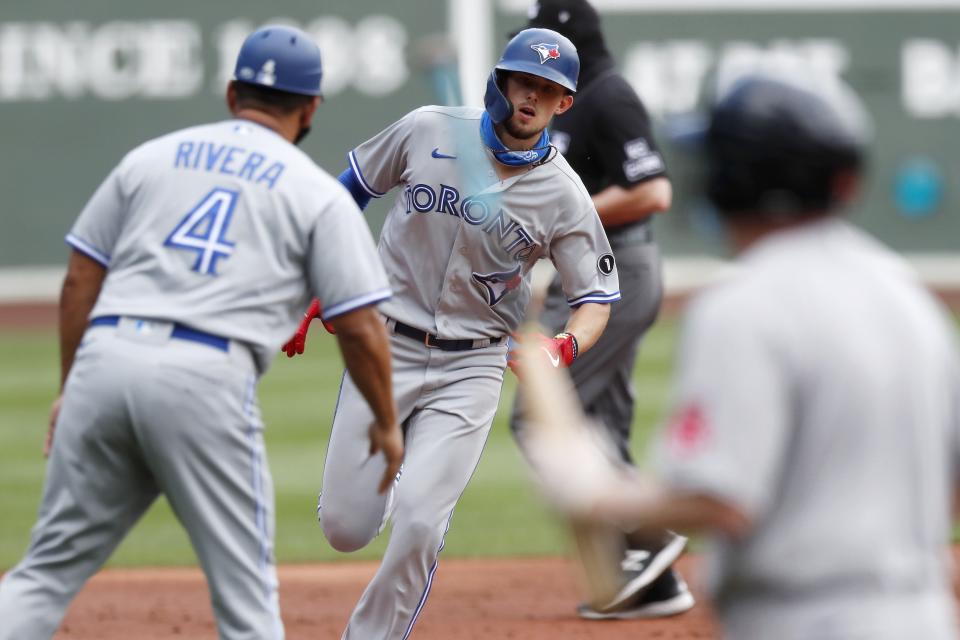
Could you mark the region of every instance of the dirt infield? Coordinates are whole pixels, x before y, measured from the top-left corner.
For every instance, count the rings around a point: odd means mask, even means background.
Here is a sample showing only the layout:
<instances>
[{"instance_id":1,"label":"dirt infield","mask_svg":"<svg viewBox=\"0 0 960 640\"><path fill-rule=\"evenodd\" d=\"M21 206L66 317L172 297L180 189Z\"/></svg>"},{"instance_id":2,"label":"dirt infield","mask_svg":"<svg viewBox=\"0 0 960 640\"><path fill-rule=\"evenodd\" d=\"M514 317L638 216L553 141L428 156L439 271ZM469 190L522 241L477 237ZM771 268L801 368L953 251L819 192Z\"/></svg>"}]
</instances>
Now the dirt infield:
<instances>
[{"instance_id":1,"label":"dirt infield","mask_svg":"<svg viewBox=\"0 0 960 640\"><path fill-rule=\"evenodd\" d=\"M623 639L678 640L714 638L713 627L707 607L699 605L683 616L657 621L586 622L575 617L576 587L565 561L542 557L538 559L510 559L442 560L431 595L411 637L417 640L470 640ZM195 569L106 570L93 578L74 602L56 639L61 640L156 640L174 637L202 640L217 638L203 575ZM282 612L289 640L322 640L339 638L350 612L375 569L375 562L280 567ZM694 560L681 559L681 569L688 576L694 569Z\"/></svg>"}]
</instances>

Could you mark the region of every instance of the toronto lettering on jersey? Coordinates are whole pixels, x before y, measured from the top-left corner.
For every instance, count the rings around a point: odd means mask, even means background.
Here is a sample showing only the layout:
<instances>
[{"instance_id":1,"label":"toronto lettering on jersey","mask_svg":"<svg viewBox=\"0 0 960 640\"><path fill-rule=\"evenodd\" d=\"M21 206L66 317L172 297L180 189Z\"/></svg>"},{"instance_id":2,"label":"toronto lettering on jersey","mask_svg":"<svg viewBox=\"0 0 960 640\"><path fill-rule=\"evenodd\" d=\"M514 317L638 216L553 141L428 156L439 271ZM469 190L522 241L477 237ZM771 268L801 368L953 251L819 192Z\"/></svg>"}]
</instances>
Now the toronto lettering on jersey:
<instances>
[{"instance_id":1,"label":"toronto lettering on jersey","mask_svg":"<svg viewBox=\"0 0 960 640\"><path fill-rule=\"evenodd\" d=\"M474 196L469 196L461 200L459 191L454 187L441 184L439 190L427 184L419 183L404 189L404 197L408 214L415 210L421 213L433 212L450 214L461 218L470 225L481 227L483 231L496 238L500 245L515 261L522 262L527 261L537 246L532 237L521 224L514 220L500 207L494 215L485 198Z\"/></svg>"},{"instance_id":2,"label":"toronto lettering on jersey","mask_svg":"<svg viewBox=\"0 0 960 640\"><path fill-rule=\"evenodd\" d=\"M271 190L281 175L285 167L283 163L271 161L261 153L233 146L208 142L183 141L178 145L173 167L220 173L226 175L235 176L256 184L266 183Z\"/></svg>"}]
</instances>

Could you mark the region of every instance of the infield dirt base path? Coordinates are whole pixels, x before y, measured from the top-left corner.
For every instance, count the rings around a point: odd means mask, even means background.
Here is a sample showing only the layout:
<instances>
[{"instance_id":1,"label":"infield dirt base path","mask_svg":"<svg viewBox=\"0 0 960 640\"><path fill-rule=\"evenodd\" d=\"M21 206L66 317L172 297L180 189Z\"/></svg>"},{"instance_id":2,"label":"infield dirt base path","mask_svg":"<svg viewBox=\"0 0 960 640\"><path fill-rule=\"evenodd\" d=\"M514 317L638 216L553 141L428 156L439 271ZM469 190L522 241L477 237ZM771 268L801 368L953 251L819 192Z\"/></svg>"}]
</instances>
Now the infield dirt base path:
<instances>
[{"instance_id":1,"label":"infield dirt base path","mask_svg":"<svg viewBox=\"0 0 960 640\"><path fill-rule=\"evenodd\" d=\"M557 558L441 560L431 595L410 640L681 640L717 638L712 616L696 586L696 557L684 556L677 565L691 583L699 603L690 611L674 618L640 621L583 621L576 616L577 588L567 561ZM74 601L56 640L157 640L173 638L215 640L216 633L206 585L198 569L121 569L104 571L93 578ZM282 613L288 640L338 640L350 612L378 565L373 562L281 566L279 570ZM953 547L954 564L960 559L960 546Z\"/></svg>"},{"instance_id":2,"label":"infield dirt base path","mask_svg":"<svg viewBox=\"0 0 960 640\"><path fill-rule=\"evenodd\" d=\"M578 591L567 562L554 558L441 560L431 595L410 640L545 640L549 639L660 640L714 639L710 611L700 603L684 615L657 621L583 621L574 614ZM205 640L217 638L206 586L199 569L105 570L93 578L75 600L56 639L61 640L153 640L177 638ZM279 570L282 614L289 640L334 640L339 638L350 612L376 568L376 562L281 566ZM690 577L695 560L686 557L680 561L681 572Z\"/></svg>"}]
</instances>

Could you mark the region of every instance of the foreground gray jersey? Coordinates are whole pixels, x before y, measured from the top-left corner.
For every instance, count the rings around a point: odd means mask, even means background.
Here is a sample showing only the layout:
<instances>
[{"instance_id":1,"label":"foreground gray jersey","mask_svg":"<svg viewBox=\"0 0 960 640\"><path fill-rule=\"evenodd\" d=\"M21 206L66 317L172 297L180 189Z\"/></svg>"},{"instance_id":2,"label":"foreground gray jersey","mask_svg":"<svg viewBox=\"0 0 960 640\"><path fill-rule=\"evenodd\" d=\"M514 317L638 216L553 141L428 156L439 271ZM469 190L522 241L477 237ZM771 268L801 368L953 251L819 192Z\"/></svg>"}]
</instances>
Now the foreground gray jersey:
<instances>
[{"instance_id":1,"label":"foreground gray jersey","mask_svg":"<svg viewBox=\"0 0 960 640\"><path fill-rule=\"evenodd\" d=\"M530 297L529 272L536 260L549 257L557 268L571 307L588 302L608 303L620 299L617 276L610 247L591 199L577 176L561 156L501 182L496 175L493 158L480 141L479 125L482 109L427 106L414 111L349 153L350 165L361 184L373 197L380 197L395 186L403 185L384 223L379 248L395 297L380 308L390 317L448 339L504 336L518 327Z\"/></svg>"},{"instance_id":2,"label":"foreground gray jersey","mask_svg":"<svg viewBox=\"0 0 960 640\"><path fill-rule=\"evenodd\" d=\"M960 369L952 324L902 260L858 230L839 220L827 220L769 237L744 254L739 273L701 297L689 311L680 355L678 412L664 437L660 451L666 480L674 487L715 495L738 506L754 520L753 532L741 543L717 542L713 549L713 587L727 632L734 638L920 638L956 638L947 553L951 526L951 500L960 415Z\"/></svg>"},{"instance_id":3,"label":"foreground gray jersey","mask_svg":"<svg viewBox=\"0 0 960 640\"><path fill-rule=\"evenodd\" d=\"M247 343L254 347L262 373L282 344L293 333L311 296L323 299L326 319L389 297L388 283L367 225L348 192L301 151L273 131L246 120L232 120L181 130L148 142L130 152L93 195L67 237L68 244L110 268L92 316L123 315L175 321L206 332ZM352 269L337 269L348 262Z\"/></svg>"}]
</instances>

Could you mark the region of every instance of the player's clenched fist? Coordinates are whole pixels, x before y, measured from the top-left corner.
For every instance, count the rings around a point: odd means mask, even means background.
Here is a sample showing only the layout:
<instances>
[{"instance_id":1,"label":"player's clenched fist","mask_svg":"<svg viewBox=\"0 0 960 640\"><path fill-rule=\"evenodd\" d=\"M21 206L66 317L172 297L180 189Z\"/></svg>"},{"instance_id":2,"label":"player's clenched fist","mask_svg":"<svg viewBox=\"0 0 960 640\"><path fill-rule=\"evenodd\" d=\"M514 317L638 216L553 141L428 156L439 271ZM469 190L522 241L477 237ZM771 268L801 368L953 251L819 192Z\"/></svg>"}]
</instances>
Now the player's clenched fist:
<instances>
[{"instance_id":1,"label":"player's clenched fist","mask_svg":"<svg viewBox=\"0 0 960 640\"><path fill-rule=\"evenodd\" d=\"M575 336L570 333L562 332L551 338L541 334L535 334L534 339L540 342L540 352L554 368L567 367L575 360L578 354L578 344ZM521 377L521 368L516 347L516 339L511 339L511 347L508 353L508 365L515 375Z\"/></svg>"},{"instance_id":2,"label":"player's clenched fist","mask_svg":"<svg viewBox=\"0 0 960 640\"><path fill-rule=\"evenodd\" d=\"M311 321L322 316L322 307L319 300L314 298L306 311L298 329L290 340L282 346L281 350L290 358L297 354L303 354L307 335ZM332 334L336 333L332 325L327 322L323 322L324 326L328 333Z\"/></svg>"}]
</instances>

